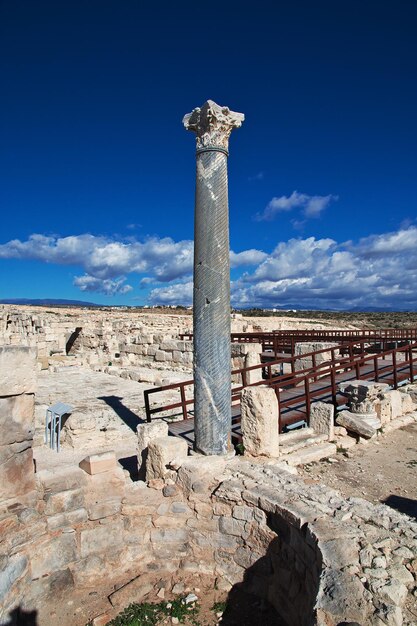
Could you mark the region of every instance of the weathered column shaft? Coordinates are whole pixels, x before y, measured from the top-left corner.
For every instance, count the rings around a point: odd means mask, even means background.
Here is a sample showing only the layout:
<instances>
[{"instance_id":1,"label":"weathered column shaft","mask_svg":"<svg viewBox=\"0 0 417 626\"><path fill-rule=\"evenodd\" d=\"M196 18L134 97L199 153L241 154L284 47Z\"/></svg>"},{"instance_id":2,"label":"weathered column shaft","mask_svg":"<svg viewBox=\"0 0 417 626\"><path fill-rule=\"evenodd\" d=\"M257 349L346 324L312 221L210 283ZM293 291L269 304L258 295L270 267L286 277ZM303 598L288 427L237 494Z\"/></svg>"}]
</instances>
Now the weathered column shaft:
<instances>
[{"instance_id":1,"label":"weathered column shaft","mask_svg":"<svg viewBox=\"0 0 417 626\"><path fill-rule=\"evenodd\" d=\"M194 352L195 449L204 454L224 454L228 452L231 424L231 362L230 339L230 275L227 163L228 139L233 128L240 126L243 120L243 115L231 112L225 107L220 107L210 100L200 109L196 109L183 119L186 128L197 133L197 163L195 211L194 264Z\"/></svg>"},{"instance_id":2,"label":"weathered column shaft","mask_svg":"<svg viewBox=\"0 0 417 626\"><path fill-rule=\"evenodd\" d=\"M230 278L227 173L227 157L223 153L212 151L197 154L196 200L195 205L194 267L194 362L195 430L196 448L206 454L221 454L227 452L231 421L231 372L230 329Z\"/></svg>"}]
</instances>

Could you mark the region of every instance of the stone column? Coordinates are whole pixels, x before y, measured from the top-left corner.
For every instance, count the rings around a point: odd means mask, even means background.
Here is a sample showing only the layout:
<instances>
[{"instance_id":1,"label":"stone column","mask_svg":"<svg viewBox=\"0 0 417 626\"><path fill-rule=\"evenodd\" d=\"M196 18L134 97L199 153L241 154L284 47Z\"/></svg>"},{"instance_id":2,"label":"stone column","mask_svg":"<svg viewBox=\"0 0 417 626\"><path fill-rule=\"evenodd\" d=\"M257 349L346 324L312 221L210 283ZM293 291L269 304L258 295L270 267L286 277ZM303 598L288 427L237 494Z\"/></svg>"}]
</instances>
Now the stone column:
<instances>
[{"instance_id":1,"label":"stone column","mask_svg":"<svg viewBox=\"0 0 417 626\"><path fill-rule=\"evenodd\" d=\"M185 128L196 133L197 147L197 162L195 208L194 259L194 294L193 298L194 344L195 450L206 455L227 454L231 425L231 364L230 341L230 275L227 162L229 137L233 129L241 126L245 115L236 113L209 100L200 108L195 109L183 119Z\"/></svg>"}]
</instances>

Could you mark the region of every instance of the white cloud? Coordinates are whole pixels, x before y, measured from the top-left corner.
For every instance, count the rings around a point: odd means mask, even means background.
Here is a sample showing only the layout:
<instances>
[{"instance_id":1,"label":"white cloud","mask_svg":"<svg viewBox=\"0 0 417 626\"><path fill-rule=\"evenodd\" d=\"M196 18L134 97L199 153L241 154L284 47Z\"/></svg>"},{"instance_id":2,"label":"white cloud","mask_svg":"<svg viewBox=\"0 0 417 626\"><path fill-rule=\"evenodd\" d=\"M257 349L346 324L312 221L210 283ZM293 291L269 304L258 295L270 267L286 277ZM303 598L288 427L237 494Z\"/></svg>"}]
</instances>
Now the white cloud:
<instances>
[{"instance_id":1,"label":"white cloud","mask_svg":"<svg viewBox=\"0 0 417 626\"><path fill-rule=\"evenodd\" d=\"M257 221L272 221L278 213L290 211L294 209L301 209L305 218L312 218L319 217L325 208L329 205L331 201L336 201L339 197L331 194L324 196L311 196L294 190L290 196L285 196L275 197L270 200L263 212L255 215Z\"/></svg>"},{"instance_id":2,"label":"white cloud","mask_svg":"<svg viewBox=\"0 0 417 626\"><path fill-rule=\"evenodd\" d=\"M133 286L124 283L126 278L121 278L116 280L96 278L88 275L75 277L73 283L76 286L83 292L97 292L112 296L116 294L125 294L133 290Z\"/></svg>"},{"instance_id":3,"label":"white cloud","mask_svg":"<svg viewBox=\"0 0 417 626\"><path fill-rule=\"evenodd\" d=\"M174 304L186 306L192 304L193 296L193 282L191 281L184 283L177 283L166 287L156 288L150 292L149 301L154 304Z\"/></svg>"},{"instance_id":4,"label":"white cloud","mask_svg":"<svg viewBox=\"0 0 417 626\"><path fill-rule=\"evenodd\" d=\"M231 285L232 301L236 306L274 306L338 308L366 307L370 306L417 309L417 226L410 226L396 231L367 237L355 242L339 243L329 238L293 238L285 242L279 242L269 254L255 248L230 254L232 267L247 270ZM35 259L39 261L83 268L73 282L81 291L98 291L111 295L129 293L133 287L126 282L127 275L138 274L138 282L141 287L151 290L149 298L151 303L188 304L192 303L192 288L193 242L189 240L175 241L170 238L149 238L142 241L132 240L117 240L85 234L67 237L33 235L26 241L12 240L0 246L0 258Z\"/></svg>"},{"instance_id":5,"label":"white cloud","mask_svg":"<svg viewBox=\"0 0 417 626\"><path fill-rule=\"evenodd\" d=\"M417 294L414 288L417 277L417 229L413 228L369 237L357 243L338 244L332 239L292 239L287 242L281 242L275 249L251 274L247 273L232 284L232 302L240 306L259 306L269 307L290 305L305 308L314 307L347 309L357 307L408 308L417 309Z\"/></svg>"},{"instance_id":6,"label":"white cloud","mask_svg":"<svg viewBox=\"0 0 417 626\"><path fill-rule=\"evenodd\" d=\"M392 232L381 235L373 235L361 239L357 247L357 253L365 257L402 253L416 250L417 244L417 227L411 226L395 232Z\"/></svg>"},{"instance_id":7,"label":"white cloud","mask_svg":"<svg viewBox=\"0 0 417 626\"><path fill-rule=\"evenodd\" d=\"M257 265L266 259L268 255L262 251L255 249L251 249L238 253L231 251L230 254L230 259L231 267L235 268L243 266L250 266Z\"/></svg>"}]
</instances>

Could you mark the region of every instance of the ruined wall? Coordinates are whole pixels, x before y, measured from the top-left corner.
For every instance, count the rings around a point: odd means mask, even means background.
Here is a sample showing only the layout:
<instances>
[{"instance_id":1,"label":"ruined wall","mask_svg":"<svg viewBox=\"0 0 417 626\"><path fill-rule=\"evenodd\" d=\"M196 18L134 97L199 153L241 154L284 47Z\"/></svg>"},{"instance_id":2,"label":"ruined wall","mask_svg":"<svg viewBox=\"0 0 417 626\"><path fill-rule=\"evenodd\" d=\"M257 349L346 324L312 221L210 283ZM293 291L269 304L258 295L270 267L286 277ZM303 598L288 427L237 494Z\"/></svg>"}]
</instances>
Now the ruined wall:
<instances>
[{"instance_id":1,"label":"ruined wall","mask_svg":"<svg viewBox=\"0 0 417 626\"><path fill-rule=\"evenodd\" d=\"M191 457L179 463L169 462L164 480L156 478L147 483L131 481L123 469L115 464L92 476L75 466L35 474L32 459L34 373L35 353L29 348L4 347L0 349L0 579L0 623L7 623L9 611L18 606L39 612L39 626L55 621L63 626L83 626L95 613L96 597L106 601L109 617L133 601L156 600L162 588L168 596L191 580L232 593L240 586L272 604L285 622L292 626L333 626L347 620L374 626L413 624L405 604L417 582L417 525L406 517L383 505L376 506L357 498L344 499L326 486L310 485L284 471L280 463L264 466L239 459ZM73 611L68 615L68 598L73 602Z\"/></svg>"}]
</instances>

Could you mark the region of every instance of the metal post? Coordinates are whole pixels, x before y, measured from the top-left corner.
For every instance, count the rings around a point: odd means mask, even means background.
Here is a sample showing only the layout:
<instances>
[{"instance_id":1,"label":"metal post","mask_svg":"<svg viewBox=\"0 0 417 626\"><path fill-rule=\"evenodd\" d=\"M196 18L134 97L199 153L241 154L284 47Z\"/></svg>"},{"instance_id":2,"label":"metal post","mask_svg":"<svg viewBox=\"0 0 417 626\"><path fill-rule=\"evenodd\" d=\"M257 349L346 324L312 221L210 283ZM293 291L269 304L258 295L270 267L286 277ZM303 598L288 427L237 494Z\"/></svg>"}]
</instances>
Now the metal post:
<instances>
[{"instance_id":1,"label":"metal post","mask_svg":"<svg viewBox=\"0 0 417 626\"><path fill-rule=\"evenodd\" d=\"M245 117L209 100L200 108L195 109L183 119L185 128L196 133L197 147L197 162L195 205L194 268L194 296L193 301L194 339L195 450L206 455L219 455L228 453L231 425L231 363L230 340L230 273L227 162L229 137L233 129L241 126Z\"/></svg>"}]
</instances>

